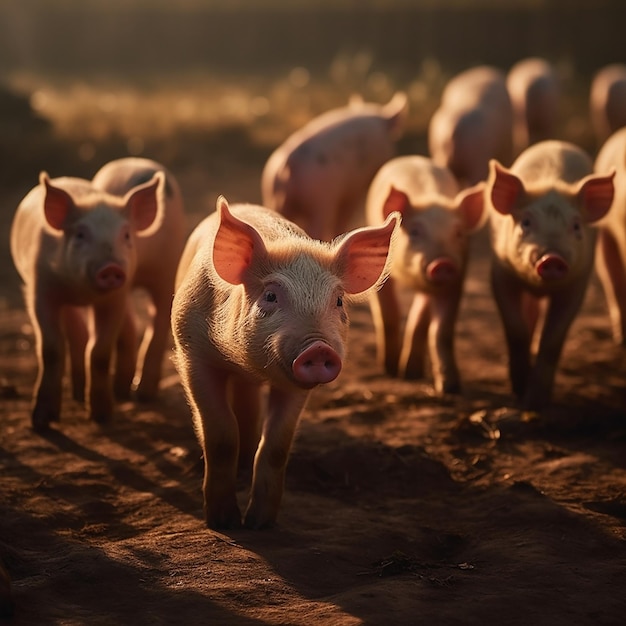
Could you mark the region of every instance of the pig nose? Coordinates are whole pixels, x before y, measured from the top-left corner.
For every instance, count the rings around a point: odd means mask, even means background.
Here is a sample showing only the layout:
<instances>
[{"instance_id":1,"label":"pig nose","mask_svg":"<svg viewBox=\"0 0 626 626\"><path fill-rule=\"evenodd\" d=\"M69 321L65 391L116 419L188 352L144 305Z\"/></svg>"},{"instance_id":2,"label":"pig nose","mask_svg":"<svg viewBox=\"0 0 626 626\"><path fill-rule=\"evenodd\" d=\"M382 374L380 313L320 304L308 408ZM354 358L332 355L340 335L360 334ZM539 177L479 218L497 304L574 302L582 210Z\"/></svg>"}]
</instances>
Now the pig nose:
<instances>
[{"instance_id":1,"label":"pig nose","mask_svg":"<svg viewBox=\"0 0 626 626\"><path fill-rule=\"evenodd\" d=\"M292 370L296 381L305 387L312 387L316 385L331 382L337 377L341 370L342 366L341 359L334 349L324 342L320 341L316 341L300 353L297 358L293 361Z\"/></svg>"},{"instance_id":2,"label":"pig nose","mask_svg":"<svg viewBox=\"0 0 626 626\"><path fill-rule=\"evenodd\" d=\"M126 275L123 269L118 265L110 262L98 271L95 278L97 288L102 291L110 291L120 288L125 283Z\"/></svg>"},{"instance_id":3,"label":"pig nose","mask_svg":"<svg viewBox=\"0 0 626 626\"><path fill-rule=\"evenodd\" d=\"M429 263L426 269L427 278L434 283L445 283L454 280L458 275L458 269L455 263L451 259L445 258L438 258Z\"/></svg>"},{"instance_id":4,"label":"pig nose","mask_svg":"<svg viewBox=\"0 0 626 626\"><path fill-rule=\"evenodd\" d=\"M567 261L557 254L553 253L546 253L538 261L536 265L536 271L543 280L550 281L561 280L567 276L569 269Z\"/></svg>"}]
</instances>

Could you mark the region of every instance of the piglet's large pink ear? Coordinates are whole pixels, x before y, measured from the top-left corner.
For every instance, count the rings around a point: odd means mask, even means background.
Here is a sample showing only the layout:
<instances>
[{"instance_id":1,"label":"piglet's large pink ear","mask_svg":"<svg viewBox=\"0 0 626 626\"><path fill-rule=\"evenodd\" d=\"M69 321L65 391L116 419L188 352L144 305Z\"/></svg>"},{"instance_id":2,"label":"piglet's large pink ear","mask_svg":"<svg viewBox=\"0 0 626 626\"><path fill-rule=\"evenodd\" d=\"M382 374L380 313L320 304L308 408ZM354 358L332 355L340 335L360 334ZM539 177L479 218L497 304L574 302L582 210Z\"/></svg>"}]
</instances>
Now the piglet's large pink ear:
<instances>
[{"instance_id":1,"label":"piglet's large pink ear","mask_svg":"<svg viewBox=\"0 0 626 626\"><path fill-rule=\"evenodd\" d=\"M45 191L44 206L44 215L47 222L51 227L57 230L62 230L69 214L74 205L72 198L66 191L53 185L47 173L42 171L39 178L40 184L44 186Z\"/></svg>"},{"instance_id":2,"label":"piglet's large pink ear","mask_svg":"<svg viewBox=\"0 0 626 626\"><path fill-rule=\"evenodd\" d=\"M406 193L397 189L393 186L391 186L389 193L383 205L382 214L385 220L389 215L395 211L399 212L403 216L409 204L409 199Z\"/></svg>"},{"instance_id":3,"label":"piglet's large pink ear","mask_svg":"<svg viewBox=\"0 0 626 626\"><path fill-rule=\"evenodd\" d=\"M488 184L491 190L490 193L491 202L495 210L504 215L508 215L518 207L525 194L525 189L521 180L511 172L498 163L494 158L489 162L490 171Z\"/></svg>"},{"instance_id":4,"label":"piglet's large pink ear","mask_svg":"<svg viewBox=\"0 0 626 626\"><path fill-rule=\"evenodd\" d=\"M165 183L165 177L164 173L159 171L155 173L151 180L130 190L126 195L124 199L125 204L129 211L131 221L138 233L145 231L153 225L158 226L163 214L162 202L158 199L163 195L163 191Z\"/></svg>"},{"instance_id":5,"label":"piglet's large pink ear","mask_svg":"<svg viewBox=\"0 0 626 626\"><path fill-rule=\"evenodd\" d=\"M455 203L467 232L473 232L482 226L486 212L484 209L485 204L484 199L485 183L482 181L475 185L458 193L455 199Z\"/></svg>"},{"instance_id":6,"label":"piglet's large pink ear","mask_svg":"<svg viewBox=\"0 0 626 626\"><path fill-rule=\"evenodd\" d=\"M217 201L216 209L219 215L220 223L215 239L213 249L213 263L216 271L221 278L232 285L243 283L245 273L253 261L253 257L259 257L264 254L266 250L264 242L258 233L253 227L237 218L230 212L228 203L224 197L220 196Z\"/></svg>"},{"instance_id":7,"label":"piglet's large pink ear","mask_svg":"<svg viewBox=\"0 0 626 626\"><path fill-rule=\"evenodd\" d=\"M353 231L344 238L339 245L337 256L344 288L348 294L356 295L382 283L388 273L389 252L400 222L400 214L392 213L387 218L384 224L378 227L365 227Z\"/></svg>"},{"instance_id":8,"label":"piglet's large pink ear","mask_svg":"<svg viewBox=\"0 0 626 626\"><path fill-rule=\"evenodd\" d=\"M576 194L585 216L587 222L592 223L604 217L611 207L614 197L614 184L615 168L607 175L601 175L593 174L586 177L579 182L577 189Z\"/></svg>"}]
</instances>

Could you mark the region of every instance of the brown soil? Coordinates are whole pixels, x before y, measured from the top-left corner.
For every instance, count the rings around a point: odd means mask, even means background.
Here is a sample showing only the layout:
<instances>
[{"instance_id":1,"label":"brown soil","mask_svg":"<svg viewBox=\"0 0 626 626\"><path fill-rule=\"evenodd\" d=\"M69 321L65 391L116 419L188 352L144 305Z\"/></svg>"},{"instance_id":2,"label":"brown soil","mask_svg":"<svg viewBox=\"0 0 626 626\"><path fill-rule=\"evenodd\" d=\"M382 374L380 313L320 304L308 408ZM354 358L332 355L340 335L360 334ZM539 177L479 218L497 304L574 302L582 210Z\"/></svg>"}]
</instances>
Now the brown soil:
<instances>
[{"instance_id":1,"label":"brown soil","mask_svg":"<svg viewBox=\"0 0 626 626\"><path fill-rule=\"evenodd\" d=\"M0 441L0 554L12 579L15 625L66 624L483 624L623 624L626 613L626 394L624 353L612 344L603 296L594 277L583 310L570 333L557 378L553 406L539 416L522 415L510 398L502 331L486 282L488 263L484 237L478 237L458 327L458 356L464 382L462 397L434 398L429 382L395 381L381 376L375 365L371 317L366 306L353 308L348 360L338 381L316 390L302 417L288 467L285 495L275 529L218 533L206 529L202 515L200 452L176 373L168 359L160 399L151 406L121 405L113 423L98 427L67 396L61 423L44 437L30 428L30 400L35 371L32 335L8 252L8 228L15 205L36 179L38 165L29 164L24 183L7 184L1 192L0 353L2 423ZM244 155L231 136L211 146L190 146L184 157L175 151L172 166L186 194L191 226L208 210L218 191L233 199L258 200L258 180L263 154ZM244 503L247 485L241 483L240 496Z\"/></svg>"}]
</instances>

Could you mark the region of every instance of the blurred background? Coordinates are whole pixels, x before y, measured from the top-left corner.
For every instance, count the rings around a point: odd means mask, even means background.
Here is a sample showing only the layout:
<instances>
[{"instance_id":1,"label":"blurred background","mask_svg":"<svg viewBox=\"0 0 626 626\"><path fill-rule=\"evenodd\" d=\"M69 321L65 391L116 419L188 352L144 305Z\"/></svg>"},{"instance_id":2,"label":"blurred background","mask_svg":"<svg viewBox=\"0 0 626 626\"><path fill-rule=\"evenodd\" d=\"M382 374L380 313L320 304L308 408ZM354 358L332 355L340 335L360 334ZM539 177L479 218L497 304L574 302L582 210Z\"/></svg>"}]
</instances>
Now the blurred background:
<instances>
[{"instance_id":1,"label":"blurred background","mask_svg":"<svg viewBox=\"0 0 626 626\"><path fill-rule=\"evenodd\" d=\"M227 191L234 199L259 200L255 181L236 187L237 168L253 176L276 145L312 116L344 103L355 91L374 101L385 102L397 88L406 90L410 99L410 129L400 145L400 152L425 152L425 129L446 81L455 73L477 64L488 63L505 70L522 57L540 55L557 65L566 97L562 111L562 135L594 151L586 110L589 82L595 70L608 63L625 61L626 2L615 0L175 0L0 0L0 183L31 188L41 168L53 175L69 174L90 177L105 161L128 154L145 155L162 161L180 176L204 176L206 197Z\"/></svg>"}]
</instances>

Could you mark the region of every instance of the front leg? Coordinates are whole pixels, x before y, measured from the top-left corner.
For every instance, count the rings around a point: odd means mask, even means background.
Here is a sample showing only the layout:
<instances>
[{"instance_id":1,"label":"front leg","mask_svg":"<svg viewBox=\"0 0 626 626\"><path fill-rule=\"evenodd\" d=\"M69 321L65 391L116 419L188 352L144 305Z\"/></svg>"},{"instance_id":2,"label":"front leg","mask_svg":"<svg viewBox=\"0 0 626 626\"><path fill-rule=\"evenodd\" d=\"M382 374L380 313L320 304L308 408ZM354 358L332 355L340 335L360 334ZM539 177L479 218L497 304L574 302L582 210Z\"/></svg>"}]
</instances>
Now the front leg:
<instances>
[{"instance_id":1,"label":"front leg","mask_svg":"<svg viewBox=\"0 0 626 626\"><path fill-rule=\"evenodd\" d=\"M37 358L38 362L38 372L33 394L34 404L31 418L33 429L38 430L46 430L51 422L59 421L60 417L62 396L62 385L65 361L65 342L62 329L62 323L60 309L44 298L36 296L30 313L35 333Z\"/></svg>"},{"instance_id":2,"label":"front leg","mask_svg":"<svg viewBox=\"0 0 626 626\"><path fill-rule=\"evenodd\" d=\"M550 403L556 371L567 334L571 325L579 311L584 298L585 287L580 287L569 291L559 292L551 297L542 331L537 355L523 400L523 408L527 410L538 410Z\"/></svg>"},{"instance_id":3,"label":"front leg","mask_svg":"<svg viewBox=\"0 0 626 626\"><path fill-rule=\"evenodd\" d=\"M298 420L309 394L307 390L296 390L286 391L271 387L269 398L268 415L264 424L260 443L255 459L251 497L244 518L245 527L260 528L272 526L276 519L283 493L285 472L289 454Z\"/></svg>"},{"instance_id":4,"label":"front leg","mask_svg":"<svg viewBox=\"0 0 626 626\"><path fill-rule=\"evenodd\" d=\"M121 294L117 297L109 299L105 302L94 306L92 322L93 328L92 337L87 349L87 406L90 418L97 422L106 422L112 417L114 410L114 401L111 368L112 357L126 313L125 295Z\"/></svg>"},{"instance_id":5,"label":"front leg","mask_svg":"<svg viewBox=\"0 0 626 626\"><path fill-rule=\"evenodd\" d=\"M512 274L507 272L496 263L493 264L491 275L491 281L494 298L503 324L507 345L509 361L509 372L513 393L519 398L523 397L528 385L531 363L530 351L531 345L531 335L524 305L524 289L522 283Z\"/></svg>"},{"instance_id":6,"label":"front leg","mask_svg":"<svg viewBox=\"0 0 626 626\"><path fill-rule=\"evenodd\" d=\"M388 376L396 376L398 372L398 366L400 354L400 311L393 279L390 277L377 292L370 295L370 306L375 329L377 358L379 365Z\"/></svg>"},{"instance_id":7,"label":"front leg","mask_svg":"<svg viewBox=\"0 0 626 626\"><path fill-rule=\"evenodd\" d=\"M430 298L426 293L416 292L405 323L405 329L399 365L399 374L402 378L418 380L424 377L424 366L426 355L426 345L428 332L431 320Z\"/></svg>"},{"instance_id":8,"label":"front leg","mask_svg":"<svg viewBox=\"0 0 626 626\"><path fill-rule=\"evenodd\" d=\"M434 385L436 392L440 395L449 393L456 394L461 393L461 382L454 351L455 329L461 297L461 285L459 284L445 293L434 295L431 299L432 318L429 335L430 352L433 374Z\"/></svg>"},{"instance_id":9,"label":"front leg","mask_svg":"<svg viewBox=\"0 0 626 626\"><path fill-rule=\"evenodd\" d=\"M89 337L85 315L85 311L79 307L68 306L64 307L62 316L64 332L68 340L71 369L72 391L73 399L84 404L85 396L86 377L85 370L85 355Z\"/></svg>"}]
</instances>

